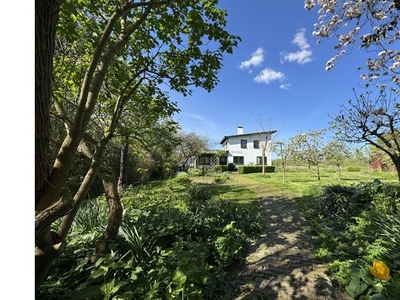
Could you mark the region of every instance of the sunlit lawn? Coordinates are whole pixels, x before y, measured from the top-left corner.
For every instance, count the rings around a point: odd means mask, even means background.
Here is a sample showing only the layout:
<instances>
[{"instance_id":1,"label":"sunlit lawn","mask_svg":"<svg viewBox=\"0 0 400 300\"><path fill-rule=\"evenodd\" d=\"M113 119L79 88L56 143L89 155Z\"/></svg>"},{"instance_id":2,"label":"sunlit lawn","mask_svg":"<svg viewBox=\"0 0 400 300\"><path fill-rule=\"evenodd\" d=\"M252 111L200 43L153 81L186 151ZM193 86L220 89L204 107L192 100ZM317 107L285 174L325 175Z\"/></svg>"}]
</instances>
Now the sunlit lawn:
<instances>
[{"instance_id":1,"label":"sunlit lawn","mask_svg":"<svg viewBox=\"0 0 400 300\"><path fill-rule=\"evenodd\" d=\"M264 175L259 173L247 174L240 174L233 172L229 174L230 179L226 183L217 185L220 192L220 197L224 199L229 199L243 201L249 201L260 198L270 196L280 196L290 198L296 198L313 195L325 186L332 185L348 185L371 181L375 179L378 179L386 183L398 183L397 174L388 172L362 170L355 172L342 171L340 181L337 171L331 168L321 168L320 173L320 182L317 178L316 170L312 168L311 175L308 169L304 168L303 169L293 170L285 172L285 179L283 183L283 172L267 173ZM216 174L209 174L206 176L192 177L193 182L212 183Z\"/></svg>"}]
</instances>

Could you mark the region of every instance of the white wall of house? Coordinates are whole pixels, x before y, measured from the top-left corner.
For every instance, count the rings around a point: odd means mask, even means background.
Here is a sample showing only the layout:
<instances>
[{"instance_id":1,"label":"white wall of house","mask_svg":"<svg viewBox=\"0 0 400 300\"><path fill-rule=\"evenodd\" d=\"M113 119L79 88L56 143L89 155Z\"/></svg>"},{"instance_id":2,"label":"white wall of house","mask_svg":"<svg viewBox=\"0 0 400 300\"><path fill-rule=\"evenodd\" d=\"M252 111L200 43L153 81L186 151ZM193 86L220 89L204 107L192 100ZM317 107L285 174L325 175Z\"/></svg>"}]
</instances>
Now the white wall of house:
<instances>
[{"instance_id":1,"label":"white wall of house","mask_svg":"<svg viewBox=\"0 0 400 300\"><path fill-rule=\"evenodd\" d=\"M224 150L228 150L228 163L233 163L236 165L262 165L262 151L263 147L266 147L265 158L266 156L266 165L272 165L271 150L271 133L255 133L247 134L243 133L243 128L238 125L238 134L224 137L222 145Z\"/></svg>"}]
</instances>

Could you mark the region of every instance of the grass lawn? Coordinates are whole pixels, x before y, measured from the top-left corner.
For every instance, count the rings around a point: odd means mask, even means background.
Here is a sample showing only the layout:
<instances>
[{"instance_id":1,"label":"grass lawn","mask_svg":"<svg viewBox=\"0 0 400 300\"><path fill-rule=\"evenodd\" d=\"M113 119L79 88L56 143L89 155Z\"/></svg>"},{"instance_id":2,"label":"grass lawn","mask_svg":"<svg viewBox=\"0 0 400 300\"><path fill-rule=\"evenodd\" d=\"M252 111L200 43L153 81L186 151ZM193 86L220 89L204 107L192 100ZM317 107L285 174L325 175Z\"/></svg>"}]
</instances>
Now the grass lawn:
<instances>
[{"instance_id":1,"label":"grass lawn","mask_svg":"<svg viewBox=\"0 0 400 300\"><path fill-rule=\"evenodd\" d=\"M246 202L269 196L280 196L292 199L306 198L317 194L324 186L335 185L349 185L364 182L369 182L375 179L378 179L385 183L394 183L398 182L396 173L383 172L379 171L370 172L367 170L362 170L355 172L341 171L341 181L335 169L323 167L320 170L320 181L318 181L315 169L311 169L311 177L309 170L305 168L298 168L285 172L285 182L283 182L283 173L279 171L272 173L267 173L264 175L259 173L245 174L239 174L236 172L229 173L229 179L223 184L216 184L222 199L228 199ZM195 182L200 183L213 183L216 174L207 174L209 175L190 178Z\"/></svg>"}]
</instances>

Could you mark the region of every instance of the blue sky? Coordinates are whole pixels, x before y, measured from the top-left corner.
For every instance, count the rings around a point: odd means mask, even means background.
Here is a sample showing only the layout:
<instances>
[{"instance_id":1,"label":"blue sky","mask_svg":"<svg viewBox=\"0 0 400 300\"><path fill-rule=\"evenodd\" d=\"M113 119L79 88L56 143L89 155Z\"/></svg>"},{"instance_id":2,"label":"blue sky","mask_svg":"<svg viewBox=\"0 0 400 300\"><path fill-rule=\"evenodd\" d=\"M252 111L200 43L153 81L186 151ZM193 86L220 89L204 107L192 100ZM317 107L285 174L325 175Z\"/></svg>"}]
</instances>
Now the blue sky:
<instances>
[{"instance_id":1,"label":"blue sky","mask_svg":"<svg viewBox=\"0 0 400 300\"><path fill-rule=\"evenodd\" d=\"M317 10L310 12L304 9L302 0L271 1L259 0L235 1L224 0L220 2L220 6L228 10L228 32L241 36L242 40L232 54L224 56L223 67L218 76L220 81L217 87L210 93L203 90L195 90L193 94L185 98L177 94L171 93L171 100L177 102L181 112L175 118L185 132L195 132L200 135L208 136L218 143L224 135L236 134L237 125L243 125L245 133L263 130L278 130L274 140L283 140L302 132L317 130L328 127L331 117L339 112L339 104L346 104L349 99L354 98L352 88L360 85L358 66L365 65L365 53L356 51L346 56L331 70L325 71L326 62L336 54L334 48L335 40L324 40L317 46L317 38L312 35L313 26L318 20Z\"/></svg>"}]
</instances>

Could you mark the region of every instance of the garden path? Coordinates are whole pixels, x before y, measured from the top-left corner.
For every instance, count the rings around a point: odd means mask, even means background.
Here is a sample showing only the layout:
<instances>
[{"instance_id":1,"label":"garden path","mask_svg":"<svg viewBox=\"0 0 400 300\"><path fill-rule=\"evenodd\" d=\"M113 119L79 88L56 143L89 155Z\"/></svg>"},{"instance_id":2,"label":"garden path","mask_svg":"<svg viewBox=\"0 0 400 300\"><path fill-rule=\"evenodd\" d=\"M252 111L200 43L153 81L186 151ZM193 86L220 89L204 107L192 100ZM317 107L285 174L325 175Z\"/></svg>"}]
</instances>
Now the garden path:
<instances>
[{"instance_id":1,"label":"garden path","mask_svg":"<svg viewBox=\"0 0 400 300\"><path fill-rule=\"evenodd\" d=\"M268 197L258 201L265 220L265 232L258 238L251 243L244 265L237 271L224 298L228 300L275 299L283 300L290 299L352 299L339 288L326 273L326 269L315 257L315 238L309 230L309 225L303 215L297 203L293 200L280 197Z\"/></svg>"}]
</instances>

